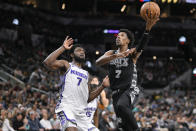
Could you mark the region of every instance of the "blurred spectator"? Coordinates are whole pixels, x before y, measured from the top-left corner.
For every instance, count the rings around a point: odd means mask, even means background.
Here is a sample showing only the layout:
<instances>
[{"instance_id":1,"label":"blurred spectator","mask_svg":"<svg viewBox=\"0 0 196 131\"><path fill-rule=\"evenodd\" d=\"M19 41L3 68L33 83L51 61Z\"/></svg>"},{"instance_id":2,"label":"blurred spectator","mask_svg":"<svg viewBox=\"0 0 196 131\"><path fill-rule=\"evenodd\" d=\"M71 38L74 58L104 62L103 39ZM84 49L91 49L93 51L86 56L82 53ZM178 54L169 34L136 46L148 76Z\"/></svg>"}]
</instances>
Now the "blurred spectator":
<instances>
[{"instance_id":1,"label":"blurred spectator","mask_svg":"<svg viewBox=\"0 0 196 131\"><path fill-rule=\"evenodd\" d=\"M24 77L21 70L20 70L18 66L14 71L14 76L20 79L20 80L24 80Z\"/></svg>"},{"instance_id":2,"label":"blurred spectator","mask_svg":"<svg viewBox=\"0 0 196 131\"><path fill-rule=\"evenodd\" d=\"M50 120L51 124L53 128L53 129L58 130L60 130L60 121L61 120L57 119L57 115L55 114L53 114L53 116Z\"/></svg>"},{"instance_id":3,"label":"blurred spectator","mask_svg":"<svg viewBox=\"0 0 196 131\"><path fill-rule=\"evenodd\" d=\"M32 111L30 111L29 113L30 115L30 119L29 117L28 123L30 127L29 129L32 130L40 131L44 131L44 129L42 125L41 125L39 121L36 117L36 112Z\"/></svg>"},{"instance_id":4,"label":"blurred spectator","mask_svg":"<svg viewBox=\"0 0 196 131\"><path fill-rule=\"evenodd\" d=\"M102 115L102 119L101 117L99 124L100 131L115 131L116 129L116 125L114 121L111 117L110 115L112 115L107 111L103 111L101 115Z\"/></svg>"},{"instance_id":5,"label":"blurred spectator","mask_svg":"<svg viewBox=\"0 0 196 131\"><path fill-rule=\"evenodd\" d=\"M32 72L29 79L28 83L34 85L35 85L41 81L41 78L40 69L34 69L36 70Z\"/></svg>"},{"instance_id":6,"label":"blurred spectator","mask_svg":"<svg viewBox=\"0 0 196 131\"><path fill-rule=\"evenodd\" d=\"M29 129L28 120L25 118L24 117L22 113L20 112L18 112L14 118L13 121L13 128L16 130L28 130Z\"/></svg>"},{"instance_id":7,"label":"blurred spectator","mask_svg":"<svg viewBox=\"0 0 196 131\"><path fill-rule=\"evenodd\" d=\"M52 128L52 126L49 120L48 119L48 112L46 111L47 112L43 112L42 115L43 118L40 120L40 124L44 127L45 130L51 130Z\"/></svg>"},{"instance_id":8,"label":"blurred spectator","mask_svg":"<svg viewBox=\"0 0 196 131\"><path fill-rule=\"evenodd\" d=\"M13 120L13 128L16 130L24 130L25 128L23 126L23 117L21 113L17 113Z\"/></svg>"},{"instance_id":9,"label":"blurred spectator","mask_svg":"<svg viewBox=\"0 0 196 131\"><path fill-rule=\"evenodd\" d=\"M12 125L11 121L12 115L12 113L10 112L5 111L7 110L1 110L1 118L3 121L2 130L5 131L15 131L11 125Z\"/></svg>"}]
</instances>

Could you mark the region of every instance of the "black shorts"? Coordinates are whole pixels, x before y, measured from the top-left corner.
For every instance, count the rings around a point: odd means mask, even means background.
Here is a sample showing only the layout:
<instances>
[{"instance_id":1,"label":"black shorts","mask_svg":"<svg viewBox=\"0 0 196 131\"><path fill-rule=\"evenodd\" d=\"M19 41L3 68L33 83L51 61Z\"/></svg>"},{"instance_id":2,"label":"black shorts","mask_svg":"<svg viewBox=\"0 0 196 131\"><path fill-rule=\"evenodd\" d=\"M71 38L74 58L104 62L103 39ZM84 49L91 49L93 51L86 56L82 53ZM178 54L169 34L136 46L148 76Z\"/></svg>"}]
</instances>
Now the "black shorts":
<instances>
[{"instance_id":1,"label":"black shorts","mask_svg":"<svg viewBox=\"0 0 196 131\"><path fill-rule=\"evenodd\" d=\"M132 111L134 107L134 103L137 101L138 95L135 95L135 92L134 92L130 89L126 90L120 90L114 91L112 96L113 100L113 104L115 112L118 118L121 118L122 122L121 122L124 128L122 128L126 131L134 131L139 128L138 127L137 123L134 117L134 113Z\"/></svg>"},{"instance_id":2,"label":"black shorts","mask_svg":"<svg viewBox=\"0 0 196 131\"><path fill-rule=\"evenodd\" d=\"M133 108L134 104L137 102L139 95L140 94L136 94L134 91L134 90L129 89L125 90L121 90L120 89L112 91L112 95L113 101L114 106L115 106L122 95L125 95L127 97L126 100L126 105L130 107L131 108Z\"/></svg>"}]
</instances>

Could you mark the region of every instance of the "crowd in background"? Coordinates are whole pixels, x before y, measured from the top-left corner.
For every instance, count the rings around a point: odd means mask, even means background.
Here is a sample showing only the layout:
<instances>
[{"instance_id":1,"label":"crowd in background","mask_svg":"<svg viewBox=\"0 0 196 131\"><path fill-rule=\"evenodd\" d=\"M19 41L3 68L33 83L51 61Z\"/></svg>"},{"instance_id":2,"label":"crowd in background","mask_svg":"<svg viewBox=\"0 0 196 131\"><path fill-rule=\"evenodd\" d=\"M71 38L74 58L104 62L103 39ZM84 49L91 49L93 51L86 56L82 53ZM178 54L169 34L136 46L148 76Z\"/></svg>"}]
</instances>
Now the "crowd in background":
<instances>
[{"instance_id":1,"label":"crowd in background","mask_svg":"<svg viewBox=\"0 0 196 131\"><path fill-rule=\"evenodd\" d=\"M1 69L9 73L25 83L25 87L23 88L18 85L12 85L10 81L5 82L1 80L0 85L0 130L6 131L23 130L60 130L60 123L54 111L58 97L59 89L61 85L61 76L63 72L50 71L43 66L42 62L50 52L59 47L60 43L57 45L50 43L49 38L44 38L40 41L42 44L33 45L31 39L31 34L34 33L52 37L62 37L63 33L71 31L64 29L61 25L53 23L44 19L41 20L29 13L25 16L17 13L0 10L1 20L0 28L5 27L8 29L15 29L18 33L18 38L14 41L1 41L0 46L0 55ZM196 131L196 104L195 89L193 90L182 85L177 85L181 88L169 88L166 90L160 89L158 93L142 93L141 97L133 110L139 126L142 131ZM152 85L152 83L157 83L152 87L155 88L164 87L177 78L189 69L187 62L183 59L179 60L174 59L159 59L145 58L141 57L139 61L138 66L139 79L140 83L144 83L144 88L149 88L145 85ZM116 131L118 122L112 104L111 93L110 89L106 89L107 98L110 100L109 105L104 109L99 107L99 127L101 131ZM73 34L80 36L83 42L90 41L91 43L95 42L99 43L103 41L95 41L93 37L101 38L92 33L97 33L89 29L87 34L75 31ZM94 63L96 57L92 56L88 56L92 64L92 68L87 68L91 74L96 75L102 79L104 77L98 74L103 74L107 71L103 68L102 68L105 72L98 73L100 70ZM13 25L13 19L17 17L21 23L18 25ZM176 40L167 38L164 42L168 44L172 41L176 42ZM34 17L34 21L29 21L30 17ZM161 34L156 33L159 37L163 38ZM95 30L101 32L100 28ZM63 55L62 58L68 58ZM155 40L154 43L158 43ZM39 89L38 91L34 89Z\"/></svg>"},{"instance_id":2,"label":"crowd in background","mask_svg":"<svg viewBox=\"0 0 196 131\"><path fill-rule=\"evenodd\" d=\"M17 130L58 130L60 127L60 122L54 113L54 110L56 106L56 98L52 96L41 93L36 91L32 91L32 86L28 84L23 88L18 87L17 85L13 86L8 81L7 83L1 82L0 85L0 111L1 109L0 124L1 130L12 130L10 131ZM167 131L192 131L196 130L196 99L195 95L196 91L186 90L177 88L168 91L166 90L159 90L159 92L153 94L145 93L143 94L133 110L138 124L142 131L158 131L162 130ZM99 110L100 117L99 118L99 127L101 131L115 131L117 127L117 121L112 104L111 94L110 91L106 90L107 96L109 100L109 105L105 109L101 108Z\"/></svg>"},{"instance_id":3,"label":"crowd in background","mask_svg":"<svg viewBox=\"0 0 196 131\"><path fill-rule=\"evenodd\" d=\"M196 101L195 96L195 92L190 91L177 88L178 89L170 89L167 91L161 91L152 95L141 98L141 99L139 103L135 108L134 110L136 118L140 126L145 130L147 130L152 129L157 131L162 130L183 131L185 131L196 130L196 107L195 103Z\"/></svg>"},{"instance_id":4,"label":"crowd in background","mask_svg":"<svg viewBox=\"0 0 196 131\"><path fill-rule=\"evenodd\" d=\"M56 117L54 113L55 105L56 102L54 98L51 98L47 95L43 94L39 92L32 91L30 85L26 85L24 89L18 86L17 85L13 86L8 82L4 83L5 82L1 82L0 87L1 85L0 92L0 108L1 112L0 123L1 129L6 131L21 130L29 130L50 129L48 130L55 129L59 129L60 124Z\"/></svg>"}]
</instances>

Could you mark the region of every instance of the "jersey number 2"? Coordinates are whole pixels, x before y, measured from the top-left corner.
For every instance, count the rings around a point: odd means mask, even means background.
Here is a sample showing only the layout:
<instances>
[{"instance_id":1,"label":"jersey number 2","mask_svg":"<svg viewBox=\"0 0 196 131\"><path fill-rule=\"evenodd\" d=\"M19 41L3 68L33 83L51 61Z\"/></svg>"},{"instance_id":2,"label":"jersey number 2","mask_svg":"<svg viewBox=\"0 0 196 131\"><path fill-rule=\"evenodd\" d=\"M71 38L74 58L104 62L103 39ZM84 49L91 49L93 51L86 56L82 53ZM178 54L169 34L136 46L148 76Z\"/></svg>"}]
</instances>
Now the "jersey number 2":
<instances>
[{"instance_id":1,"label":"jersey number 2","mask_svg":"<svg viewBox=\"0 0 196 131\"><path fill-rule=\"evenodd\" d=\"M79 80L77 85L79 86L82 80L82 78L78 77L76 78Z\"/></svg>"},{"instance_id":2,"label":"jersey number 2","mask_svg":"<svg viewBox=\"0 0 196 131\"><path fill-rule=\"evenodd\" d=\"M120 78L121 72L123 71L119 70L115 70L116 75L115 78Z\"/></svg>"}]
</instances>

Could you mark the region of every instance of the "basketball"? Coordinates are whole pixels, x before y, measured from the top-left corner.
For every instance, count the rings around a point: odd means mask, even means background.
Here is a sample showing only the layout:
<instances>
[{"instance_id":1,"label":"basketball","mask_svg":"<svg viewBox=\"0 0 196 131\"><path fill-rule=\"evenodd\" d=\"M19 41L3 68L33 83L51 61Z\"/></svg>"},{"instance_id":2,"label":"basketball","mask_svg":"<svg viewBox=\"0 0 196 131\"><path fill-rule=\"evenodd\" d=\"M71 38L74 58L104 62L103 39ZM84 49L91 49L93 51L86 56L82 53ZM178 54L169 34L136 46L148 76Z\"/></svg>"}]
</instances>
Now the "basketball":
<instances>
[{"instance_id":1,"label":"basketball","mask_svg":"<svg viewBox=\"0 0 196 131\"><path fill-rule=\"evenodd\" d=\"M147 17L150 19L158 18L160 15L160 9L157 3L153 2L147 2L143 4L140 10L140 14L143 19L146 20L147 20L146 16Z\"/></svg>"}]
</instances>

